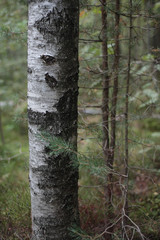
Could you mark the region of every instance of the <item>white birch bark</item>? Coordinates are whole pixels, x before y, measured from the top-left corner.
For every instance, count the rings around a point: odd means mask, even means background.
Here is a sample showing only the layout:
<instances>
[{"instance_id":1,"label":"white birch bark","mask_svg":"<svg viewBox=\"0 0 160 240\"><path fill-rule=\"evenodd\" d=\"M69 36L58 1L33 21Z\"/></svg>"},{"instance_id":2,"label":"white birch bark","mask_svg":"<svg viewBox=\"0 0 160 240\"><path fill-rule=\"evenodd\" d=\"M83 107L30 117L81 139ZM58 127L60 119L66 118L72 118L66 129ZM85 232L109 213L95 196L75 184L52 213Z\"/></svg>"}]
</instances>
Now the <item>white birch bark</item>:
<instances>
[{"instance_id":1,"label":"white birch bark","mask_svg":"<svg viewBox=\"0 0 160 240\"><path fill-rule=\"evenodd\" d=\"M65 141L72 142L76 150L77 134L77 102L78 88L77 84L78 78L78 23L79 11L78 0L29 0L28 41L28 108L29 130L30 162L30 173L29 173L31 193L32 229L32 239L37 240L65 240L76 239L76 236L70 236L70 228L74 223L79 224L78 215L78 169L70 163L72 160L69 155L63 154L56 154L50 155L50 150L45 143L37 136L43 131L49 132L54 137L62 137Z\"/></svg>"}]
</instances>

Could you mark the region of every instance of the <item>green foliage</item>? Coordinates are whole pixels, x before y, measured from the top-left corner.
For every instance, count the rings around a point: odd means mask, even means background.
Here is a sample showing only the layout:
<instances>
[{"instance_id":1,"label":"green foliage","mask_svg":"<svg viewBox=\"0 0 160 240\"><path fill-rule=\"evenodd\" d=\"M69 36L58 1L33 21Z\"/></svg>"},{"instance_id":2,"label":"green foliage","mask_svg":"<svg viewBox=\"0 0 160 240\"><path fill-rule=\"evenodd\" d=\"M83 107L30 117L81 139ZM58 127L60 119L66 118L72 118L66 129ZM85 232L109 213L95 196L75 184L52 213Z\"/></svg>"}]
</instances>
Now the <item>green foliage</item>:
<instances>
[{"instance_id":1,"label":"green foliage","mask_svg":"<svg viewBox=\"0 0 160 240\"><path fill-rule=\"evenodd\" d=\"M0 212L0 236L5 240L12 240L17 239L18 236L25 240L29 239L31 223L30 210L30 196L28 182L28 164L25 160L24 154L15 156L13 155L15 154L10 152L10 160L6 158L8 154L8 150L3 156L3 161L1 158L0 165L1 165L0 170L0 207L1 211Z\"/></svg>"},{"instance_id":2,"label":"green foliage","mask_svg":"<svg viewBox=\"0 0 160 240\"><path fill-rule=\"evenodd\" d=\"M1 237L8 240L9 239L18 239L15 237L20 236L24 238L22 239L29 239L31 222L30 213L30 195L28 186L29 185L20 183L16 188L15 188L10 185L8 185L9 189L7 190L6 191L6 186L2 187L0 187L1 191L4 194L0 198L1 203L0 204L1 211L0 216L1 221L0 222L0 233Z\"/></svg>"},{"instance_id":3,"label":"green foliage","mask_svg":"<svg viewBox=\"0 0 160 240\"><path fill-rule=\"evenodd\" d=\"M80 7L82 8L86 6L88 4L89 0L80 0Z\"/></svg>"},{"instance_id":4,"label":"green foliage","mask_svg":"<svg viewBox=\"0 0 160 240\"><path fill-rule=\"evenodd\" d=\"M144 201L142 201L141 206L142 206L142 210L144 211L146 216L153 219L158 219L160 215L160 195L156 192L153 193L153 194L144 199Z\"/></svg>"},{"instance_id":5,"label":"green foliage","mask_svg":"<svg viewBox=\"0 0 160 240\"><path fill-rule=\"evenodd\" d=\"M159 95L155 90L149 89L144 89L142 92L142 93L147 100L146 99L145 103L141 104L140 107L146 107L147 105L154 104L158 101L159 97Z\"/></svg>"},{"instance_id":6,"label":"green foliage","mask_svg":"<svg viewBox=\"0 0 160 240\"><path fill-rule=\"evenodd\" d=\"M149 53L147 54L142 56L142 60L147 62L148 61L153 61L155 58L153 54Z\"/></svg>"},{"instance_id":7,"label":"green foliage","mask_svg":"<svg viewBox=\"0 0 160 240\"><path fill-rule=\"evenodd\" d=\"M89 240L91 238L87 237L87 233L84 233L86 232L82 230L82 229L75 225L73 225L70 230L71 231L70 236L73 237L75 238L73 239L79 240L83 240L81 239L85 240Z\"/></svg>"},{"instance_id":8,"label":"green foliage","mask_svg":"<svg viewBox=\"0 0 160 240\"><path fill-rule=\"evenodd\" d=\"M104 182L105 179L107 174L111 171L110 169L106 167L104 162L103 158L98 156L95 154L90 153L90 154L85 155L85 156L80 154L79 157L80 168L83 169L87 170L90 175L98 178L100 182Z\"/></svg>"},{"instance_id":9,"label":"green foliage","mask_svg":"<svg viewBox=\"0 0 160 240\"><path fill-rule=\"evenodd\" d=\"M159 14L160 12L160 2L156 2L158 3L155 3L153 10L155 13Z\"/></svg>"},{"instance_id":10,"label":"green foliage","mask_svg":"<svg viewBox=\"0 0 160 240\"><path fill-rule=\"evenodd\" d=\"M1 100L8 100L6 101L12 100L15 95L21 94L25 95L26 88L21 89L21 84L26 85L25 81L26 77L26 55L27 57L26 51L27 21L27 5L22 2L21 3L17 0L13 2L9 0L4 1L2 0L0 4L0 14L1 18L0 31L0 37L1 43L0 56L1 54L0 61L1 65L0 74L1 83L3 87L3 93L1 93ZM23 79L23 84L22 82Z\"/></svg>"},{"instance_id":11,"label":"green foliage","mask_svg":"<svg viewBox=\"0 0 160 240\"><path fill-rule=\"evenodd\" d=\"M77 153L75 149L75 146L70 142L66 142L63 138L54 136L49 133L42 131L41 132L41 133L37 135L41 140L47 144L46 146L49 150L49 153L52 157L52 155L57 156L61 154L70 156L70 158L72 162L71 164L76 167L77 167L78 162L77 159Z\"/></svg>"},{"instance_id":12,"label":"green foliage","mask_svg":"<svg viewBox=\"0 0 160 240\"><path fill-rule=\"evenodd\" d=\"M10 189L9 188L7 192L5 192L6 197L5 201L6 207L2 213L3 216L1 217L8 217L15 225L16 226L24 224L27 228L27 224L30 224L30 197L29 188L27 184L23 186L21 184L18 189L14 192ZM6 191L7 190L2 188L4 187L1 188L2 192ZM1 205L2 207L2 202Z\"/></svg>"},{"instance_id":13,"label":"green foliage","mask_svg":"<svg viewBox=\"0 0 160 240\"><path fill-rule=\"evenodd\" d=\"M143 121L143 125L145 129L149 129L151 131L160 131L160 120L158 119L148 118Z\"/></svg>"}]
</instances>

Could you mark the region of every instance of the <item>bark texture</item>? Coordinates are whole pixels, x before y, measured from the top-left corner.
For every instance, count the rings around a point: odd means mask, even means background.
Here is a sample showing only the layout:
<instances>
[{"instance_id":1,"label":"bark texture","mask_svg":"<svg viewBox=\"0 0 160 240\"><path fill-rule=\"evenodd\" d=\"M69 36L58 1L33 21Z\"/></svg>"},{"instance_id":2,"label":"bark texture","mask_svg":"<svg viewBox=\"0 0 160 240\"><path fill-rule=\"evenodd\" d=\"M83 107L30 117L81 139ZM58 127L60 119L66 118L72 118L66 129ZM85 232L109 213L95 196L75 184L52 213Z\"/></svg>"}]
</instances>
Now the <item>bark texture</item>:
<instances>
[{"instance_id":1,"label":"bark texture","mask_svg":"<svg viewBox=\"0 0 160 240\"><path fill-rule=\"evenodd\" d=\"M125 157L124 161L125 165L125 176L126 174L125 188L124 197L125 195L124 204L124 210L126 215L129 215L128 203L128 199L129 177L129 99L130 89L131 73L132 47L133 26L133 0L130 0L130 19L129 30L129 34L128 53L128 64L127 75L126 84L125 109ZM128 219L126 217L124 220L124 225L127 224ZM129 236L124 236L124 239L127 239L128 237ZM124 234L126 235L125 232Z\"/></svg>"},{"instance_id":2,"label":"bark texture","mask_svg":"<svg viewBox=\"0 0 160 240\"><path fill-rule=\"evenodd\" d=\"M109 86L110 80L108 70L108 48L107 43L108 45L107 32L108 27L107 24L107 12L106 8L107 2L106 0L103 0L101 1L102 5L101 9L102 21L102 54L103 72L104 70L103 77L103 86L102 105L102 112L103 136L103 148L104 158L107 165L108 167L109 149ZM110 168L110 163L109 166Z\"/></svg>"},{"instance_id":3,"label":"bark texture","mask_svg":"<svg viewBox=\"0 0 160 240\"><path fill-rule=\"evenodd\" d=\"M78 71L78 27L79 9L78 0L29 0L28 41L28 107L29 129L30 161L30 177L32 216L32 239L37 240L64 240L77 239L71 233L70 229L73 224L79 224L78 209L78 166L72 163L71 155L64 152L51 154L51 150L47 142L39 137L42 131L49 133L52 137L54 142L54 137L59 137L68 143L72 143L74 150L76 150L77 138L77 121Z\"/></svg>"}]
</instances>

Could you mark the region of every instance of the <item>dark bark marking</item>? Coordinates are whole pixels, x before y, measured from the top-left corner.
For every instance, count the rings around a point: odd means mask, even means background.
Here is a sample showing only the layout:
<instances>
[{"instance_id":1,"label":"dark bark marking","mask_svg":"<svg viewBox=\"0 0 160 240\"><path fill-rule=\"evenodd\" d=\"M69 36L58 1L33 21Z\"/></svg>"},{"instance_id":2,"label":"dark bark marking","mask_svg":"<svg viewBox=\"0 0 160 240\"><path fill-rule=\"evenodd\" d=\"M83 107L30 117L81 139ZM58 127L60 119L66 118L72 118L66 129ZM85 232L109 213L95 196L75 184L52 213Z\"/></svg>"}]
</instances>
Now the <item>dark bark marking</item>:
<instances>
[{"instance_id":1,"label":"dark bark marking","mask_svg":"<svg viewBox=\"0 0 160 240\"><path fill-rule=\"evenodd\" d=\"M48 55L41 55L40 58L48 65L54 64L56 61L55 57Z\"/></svg>"},{"instance_id":2,"label":"dark bark marking","mask_svg":"<svg viewBox=\"0 0 160 240\"><path fill-rule=\"evenodd\" d=\"M56 187L65 186L66 186L67 181L70 186L72 185L70 184L75 185L77 184L78 175L76 171L74 170L70 176L64 176L64 174L66 175L68 174L67 170L68 169L69 172L70 170L68 167L67 169L63 171L64 172L59 172L51 171L45 172L39 171L34 169L33 172L39 172L39 173L41 176L40 180L39 178L38 187L40 189L47 189L45 188L52 189ZM46 170L45 168L44 171Z\"/></svg>"},{"instance_id":3,"label":"dark bark marking","mask_svg":"<svg viewBox=\"0 0 160 240\"><path fill-rule=\"evenodd\" d=\"M34 168L33 166L32 171L33 173L38 172L44 172L45 175L46 173L47 178L55 178L55 180L58 178L62 179L61 180L67 177L68 175L68 173L66 173L70 170L71 171L73 167L72 163L71 165L71 161L70 157L66 154L67 153L63 154L62 153L57 156L52 155L52 156L45 155L45 165ZM54 182L51 181L51 184L57 184L54 180ZM74 169L72 170L74 171L76 170ZM60 186L62 183L61 181L61 183Z\"/></svg>"},{"instance_id":4,"label":"dark bark marking","mask_svg":"<svg viewBox=\"0 0 160 240\"><path fill-rule=\"evenodd\" d=\"M46 72L45 77L46 82L50 88L55 88L57 85L57 80L52 76L51 76L47 73Z\"/></svg>"},{"instance_id":5,"label":"dark bark marking","mask_svg":"<svg viewBox=\"0 0 160 240\"><path fill-rule=\"evenodd\" d=\"M28 67L27 72L30 74L32 74L32 69Z\"/></svg>"},{"instance_id":6,"label":"dark bark marking","mask_svg":"<svg viewBox=\"0 0 160 240\"><path fill-rule=\"evenodd\" d=\"M60 75L59 74L58 78L63 80L58 82L58 86L61 90L61 88L64 89L71 89L73 92L76 88L77 90L75 91L78 91L77 83L78 79L78 73L74 73L74 74L62 76Z\"/></svg>"},{"instance_id":7,"label":"dark bark marking","mask_svg":"<svg viewBox=\"0 0 160 240\"><path fill-rule=\"evenodd\" d=\"M63 218L60 218L60 216L57 220L56 216L54 219L54 216L51 215L51 216L44 217L40 216L42 217L37 217L33 219L34 223L38 226L41 225L41 228L45 229L47 225L48 226L52 226L50 227L56 226L54 227L58 226L62 226L63 223L65 227L65 223L61 222Z\"/></svg>"},{"instance_id":8,"label":"dark bark marking","mask_svg":"<svg viewBox=\"0 0 160 240\"><path fill-rule=\"evenodd\" d=\"M78 79L78 72L70 76L67 76L65 82L69 85L75 82L77 83Z\"/></svg>"},{"instance_id":9,"label":"dark bark marking","mask_svg":"<svg viewBox=\"0 0 160 240\"><path fill-rule=\"evenodd\" d=\"M52 215L45 217L39 217L33 218L33 222L39 227L38 231L34 231L33 235L36 236L36 240L39 235L45 236L45 239L48 240L67 240L78 239L76 235L73 239L73 235L71 231L71 230L68 229L70 225L71 228L73 223L75 224L75 220L74 222L73 218L69 224L68 219L70 219L66 216L65 215L65 220L64 222L64 217L62 213L59 213L59 218L55 217ZM57 238L57 234L58 232L58 236ZM41 237L40 239L42 239Z\"/></svg>"},{"instance_id":10,"label":"dark bark marking","mask_svg":"<svg viewBox=\"0 0 160 240\"><path fill-rule=\"evenodd\" d=\"M31 189L35 196L36 195L38 194L34 191L33 187L30 186Z\"/></svg>"},{"instance_id":11,"label":"dark bark marking","mask_svg":"<svg viewBox=\"0 0 160 240\"><path fill-rule=\"evenodd\" d=\"M38 47L40 49L45 48L45 45L43 44L38 44L37 48Z\"/></svg>"},{"instance_id":12,"label":"dark bark marking","mask_svg":"<svg viewBox=\"0 0 160 240\"><path fill-rule=\"evenodd\" d=\"M76 105L75 103L77 102L78 90L74 90L74 91L70 89L68 91L64 93L64 95L60 98L58 102L55 106L57 108L58 112L66 113L70 112L70 115L74 110L75 112Z\"/></svg>"},{"instance_id":13,"label":"dark bark marking","mask_svg":"<svg viewBox=\"0 0 160 240\"><path fill-rule=\"evenodd\" d=\"M65 44L72 44L73 42L73 35L77 36L78 30L77 26L73 24L75 23L74 15L69 13L71 12L69 11L74 11L75 13L75 18L77 15L78 8L67 8L59 9L55 7L53 7L52 11L50 11L47 15L36 21L34 26L36 27L41 34L43 34L44 38L48 40L48 42L52 42L56 39L60 42L64 41L63 42L63 46L65 42ZM64 32L64 27L67 30L65 31ZM61 31L63 31L63 34L61 34Z\"/></svg>"},{"instance_id":14,"label":"dark bark marking","mask_svg":"<svg viewBox=\"0 0 160 240\"><path fill-rule=\"evenodd\" d=\"M73 132L76 131L77 123L77 115L77 111L76 106L71 113L71 111L67 112L63 112L59 113L51 112L46 111L46 113L36 112L31 109L28 109L28 115L29 123L32 124L39 125L39 129L43 131L44 130L47 132L49 129L49 132L54 134L55 136L59 136L65 139L68 139L71 135L72 137Z\"/></svg>"}]
</instances>

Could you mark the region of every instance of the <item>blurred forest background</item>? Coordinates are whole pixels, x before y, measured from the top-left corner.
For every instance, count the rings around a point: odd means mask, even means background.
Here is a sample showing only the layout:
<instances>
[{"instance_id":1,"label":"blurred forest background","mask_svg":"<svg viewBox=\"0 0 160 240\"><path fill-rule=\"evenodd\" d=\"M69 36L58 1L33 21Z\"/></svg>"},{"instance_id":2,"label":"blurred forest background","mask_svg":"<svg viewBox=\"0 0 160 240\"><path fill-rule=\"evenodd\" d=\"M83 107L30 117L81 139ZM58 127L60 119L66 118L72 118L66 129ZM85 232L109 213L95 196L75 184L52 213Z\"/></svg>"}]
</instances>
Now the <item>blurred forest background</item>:
<instances>
[{"instance_id":1,"label":"blurred forest background","mask_svg":"<svg viewBox=\"0 0 160 240\"><path fill-rule=\"evenodd\" d=\"M109 108L112 113L112 97L114 85L115 61L116 55L115 51L116 39L115 15L119 15L119 32L118 36L119 48L118 81L117 110L115 118L116 124L116 142L112 175L113 184L112 193L112 208L113 239L123 239L136 240L143 239L160 240L160 148L160 93L160 2L156 0L121 0L119 14L116 11L116 1L107 1L108 24L107 28L108 68L107 73L110 78L109 95ZM0 236L0 240L30 239L31 226L30 213L30 198L28 178L28 162L29 156L27 131L27 0L0 0L0 40L1 45L0 50ZM80 69L79 82L79 105L78 154L80 165L79 194L79 204L82 230L77 232L85 239L104 239L104 227L106 220L105 185L109 170L106 165L102 148L103 137L102 126L102 105L103 79L104 75L102 49L103 36L102 19L102 6L103 0L80 0L80 29L79 52ZM123 238L122 229L124 205L127 197L127 235ZM127 178L126 174L126 128L128 128L127 145L128 149ZM126 124L126 95L128 103L128 124ZM126 86L129 79L129 88Z\"/></svg>"}]
</instances>

